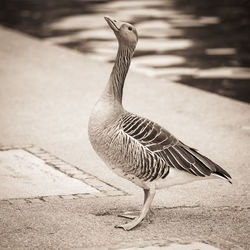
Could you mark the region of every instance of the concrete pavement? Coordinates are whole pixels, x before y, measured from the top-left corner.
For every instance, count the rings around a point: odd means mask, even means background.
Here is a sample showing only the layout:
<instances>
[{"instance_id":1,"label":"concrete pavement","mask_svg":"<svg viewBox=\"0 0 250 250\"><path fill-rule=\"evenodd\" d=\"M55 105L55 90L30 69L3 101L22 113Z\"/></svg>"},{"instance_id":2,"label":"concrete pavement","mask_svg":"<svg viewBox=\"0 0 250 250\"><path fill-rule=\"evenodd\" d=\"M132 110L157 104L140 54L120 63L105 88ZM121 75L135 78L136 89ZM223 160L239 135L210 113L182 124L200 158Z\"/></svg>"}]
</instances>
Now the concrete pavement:
<instances>
[{"instance_id":1,"label":"concrete pavement","mask_svg":"<svg viewBox=\"0 0 250 250\"><path fill-rule=\"evenodd\" d=\"M76 52L63 48L46 44L41 41L1 27L0 32L0 142L3 147L7 145L19 146L30 144L43 148L51 154L108 183L129 193L131 195L65 199L54 196L34 202L28 202L24 199L0 201L0 248L20 249L25 248L75 249L80 248L95 249L143 247L155 245L166 246L174 242L181 243L202 242L223 249L248 249L250 242L248 238L249 233L250 201L249 197L250 151L250 105L181 85L146 77L129 71L124 93L124 106L129 110L152 119L160 123L188 145L195 147L225 168L233 176L233 186L220 180L210 180L159 191L153 204L156 212L153 223L145 222L130 233L114 228L114 225L121 223L125 220L116 216L123 211L139 209L142 201L142 192L132 184L114 175L97 157L91 148L87 135L87 123L91 109L108 79L112 65L96 62Z\"/></svg>"}]
</instances>

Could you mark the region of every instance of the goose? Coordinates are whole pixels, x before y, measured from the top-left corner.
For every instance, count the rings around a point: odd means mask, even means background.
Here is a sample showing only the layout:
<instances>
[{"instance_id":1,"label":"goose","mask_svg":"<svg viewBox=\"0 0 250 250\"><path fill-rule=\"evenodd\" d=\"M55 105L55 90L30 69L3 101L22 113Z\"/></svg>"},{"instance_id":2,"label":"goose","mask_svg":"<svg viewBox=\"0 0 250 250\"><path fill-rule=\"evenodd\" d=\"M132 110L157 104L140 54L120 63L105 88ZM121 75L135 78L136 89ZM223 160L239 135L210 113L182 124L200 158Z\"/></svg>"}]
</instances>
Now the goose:
<instances>
[{"instance_id":1,"label":"goose","mask_svg":"<svg viewBox=\"0 0 250 250\"><path fill-rule=\"evenodd\" d=\"M231 183L231 177L228 172L193 148L188 146L178 139L164 128L158 124L146 118L139 116L124 109L122 102L124 82L138 41L138 35L135 27L128 23L116 20L108 16L104 16L105 20L113 31L118 41L118 50L115 62L109 79L104 90L95 105L90 116L88 126L88 131L89 139L93 148L106 165L118 175L128 180L143 189L144 193L144 201L143 206L138 216L123 216L134 220L128 223L116 226L125 230L130 230L137 226L151 211L150 207L157 189L166 188L172 186L185 184L197 180L201 180L207 177L213 178L218 177L226 180Z\"/></svg>"}]
</instances>

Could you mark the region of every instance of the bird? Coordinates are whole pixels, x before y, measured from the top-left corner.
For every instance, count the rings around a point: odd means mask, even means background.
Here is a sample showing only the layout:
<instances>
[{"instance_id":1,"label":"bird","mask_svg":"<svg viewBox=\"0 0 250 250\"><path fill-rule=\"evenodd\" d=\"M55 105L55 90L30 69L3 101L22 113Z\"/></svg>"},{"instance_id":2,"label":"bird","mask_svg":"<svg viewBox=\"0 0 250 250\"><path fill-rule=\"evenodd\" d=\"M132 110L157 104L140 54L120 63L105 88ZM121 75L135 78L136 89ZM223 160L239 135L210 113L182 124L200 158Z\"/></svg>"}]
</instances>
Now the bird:
<instances>
[{"instance_id":1,"label":"bird","mask_svg":"<svg viewBox=\"0 0 250 250\"><path fill-rule=\"evenodd\" d=\"M123 87L138 40L138 34L136 28L129 23L116 20L108 16L104 17L116 37L118 42L118 50L113 68L108 81L101 95L94 106L90 115L88 125L88 133L90 142L94 150L107 166L118 175L128 180L143 189L144 193L144 202L141 210L138 216L123 216L134 220L124 224L115 226L126 230L131 230L141 223L144 218L150 213L151 209L150 207L155 195L156 190L176 185L180 185L202 179L219 177L232 183L230 174L217 164L205 156L198 152L198 150L188 146L178 139L162 126L148 119L128 111L124 108L122 103L123 93Z\"/></svg>"}]
</instances>

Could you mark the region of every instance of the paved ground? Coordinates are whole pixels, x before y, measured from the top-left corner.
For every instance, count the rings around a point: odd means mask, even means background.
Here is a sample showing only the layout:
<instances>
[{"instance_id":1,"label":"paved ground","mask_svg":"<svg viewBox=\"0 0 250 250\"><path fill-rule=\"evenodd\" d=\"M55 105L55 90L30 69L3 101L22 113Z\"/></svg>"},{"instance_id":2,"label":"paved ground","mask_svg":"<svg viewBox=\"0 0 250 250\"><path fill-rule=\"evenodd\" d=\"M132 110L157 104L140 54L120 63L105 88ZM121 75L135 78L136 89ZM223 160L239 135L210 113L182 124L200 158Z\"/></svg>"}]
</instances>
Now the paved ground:
<instances>
[{"instance_id":1,"label":"paved ground","mask_svg":"<svg viewBox=\"0 0 250 250\"><path fill-rule=\"evenodd\" d=\"M160 191L154 201L155 216L152 222L146 221L129 233L113 227L126 220L116 216L126 210L138 210L142 201L142 192L132 184L114 175L97 157L91 148L87 135L87 124L90 111L108 78L112 65L96 62L75 52L62 48L45 44L40 41L0 27L0 136L1 148L15 146L34 145L47 151L51 154L108 183L119 189L126 191L129 195L114 196L110 195L102 197L48 196L43 199L0 200L0 248L20 249L25 248L75 249L80 248L95 249L145 247L154 245L166 246L172 243L186 244L193 242L199 242L223 249L248 249L250 244L249 238L250 202L249 196L250 156L250 106L246 104L180 85L149 78L130 71L124 93L124 103L127 109L148 117L162 124L183 141L205 153L229 171L233 178L233 186L220 180L204 181Z\"/></svg>"}]
</instances>

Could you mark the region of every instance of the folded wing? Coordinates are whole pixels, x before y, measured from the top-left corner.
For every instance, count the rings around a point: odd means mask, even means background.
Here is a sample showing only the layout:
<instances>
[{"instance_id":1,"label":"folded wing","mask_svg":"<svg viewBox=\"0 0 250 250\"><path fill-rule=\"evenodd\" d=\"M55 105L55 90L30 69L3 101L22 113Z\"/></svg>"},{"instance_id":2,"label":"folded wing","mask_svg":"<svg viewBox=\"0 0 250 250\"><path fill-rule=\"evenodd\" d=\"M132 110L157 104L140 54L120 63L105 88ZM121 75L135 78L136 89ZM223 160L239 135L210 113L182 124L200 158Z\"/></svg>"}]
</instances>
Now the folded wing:
<instances>
[{"instance_id":1,"label":"folded wing","mask_svg":"<svg viewBox=\"0 0 250 250\"><path fill-rule=\"evenodd\" d=\"M125 143L126 145L130 145L130 150L127 148L130 157L137 157L137 163L134 169L134 173L140 178L151 181L158 178L165 178L169 171L169 167L177 168L181 171L185 171L196 176L205 177L205 176L216 175L227 180L231 183L230 179L231 179L230 175L218 165L206 157L201 154L196 150L184 144L159 125L145 118L129 113L123 117L121 129L127 141ZM130 151L137 152L136 155Z\"/></svg>"}]
</instances>

